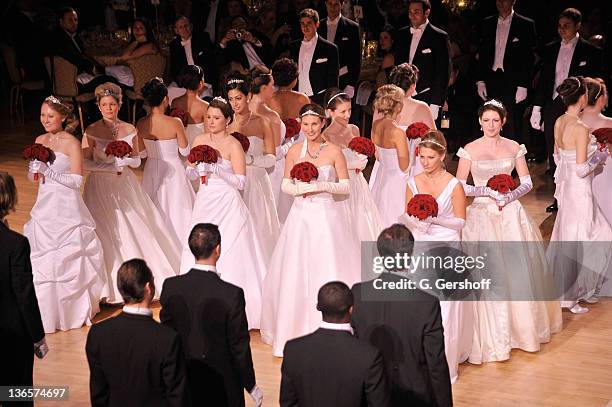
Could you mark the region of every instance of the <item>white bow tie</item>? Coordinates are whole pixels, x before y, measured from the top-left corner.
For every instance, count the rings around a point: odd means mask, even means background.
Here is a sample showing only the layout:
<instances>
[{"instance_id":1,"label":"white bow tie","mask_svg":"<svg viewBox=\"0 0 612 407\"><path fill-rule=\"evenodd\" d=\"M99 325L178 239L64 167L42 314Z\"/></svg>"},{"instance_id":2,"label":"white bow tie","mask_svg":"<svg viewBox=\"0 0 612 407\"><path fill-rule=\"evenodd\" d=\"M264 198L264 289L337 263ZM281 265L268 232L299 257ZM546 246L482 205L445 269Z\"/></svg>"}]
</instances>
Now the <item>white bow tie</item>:
<instances>
[{"instance_id":1,"label":"white bow tie","mask_svg":"<svg viewBox=\"0 0 612 407\"><path fill-rule=\"evenodd\" d=\"M186 45L191 43L191 38L187 40L182 41L184 40L181 40L181 44L183 47L186 46Z\"/></svg>"},{"instance_id":2,"label":"white bow tie","mask_svg":"<svg viewBox=\"0 0 612 407\"><path fill-rule=\"evenodd\" d=\"M415 27L410 27L410 30L411 34L415 34L417 32L422 32L424 28L421 26L422 27L413 28Z\"/></svg>"}]
</instances>

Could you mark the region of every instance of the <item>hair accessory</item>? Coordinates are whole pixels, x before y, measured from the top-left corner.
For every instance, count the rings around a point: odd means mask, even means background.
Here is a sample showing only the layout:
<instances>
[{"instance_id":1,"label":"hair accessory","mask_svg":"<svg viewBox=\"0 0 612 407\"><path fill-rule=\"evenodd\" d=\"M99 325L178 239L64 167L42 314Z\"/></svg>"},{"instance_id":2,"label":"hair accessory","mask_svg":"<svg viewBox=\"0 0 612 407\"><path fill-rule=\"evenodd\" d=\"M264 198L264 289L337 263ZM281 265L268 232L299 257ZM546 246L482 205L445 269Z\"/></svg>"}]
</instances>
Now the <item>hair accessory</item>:
<instances>
[{"instance_id":1,"label":"hair accessory","mask_svg":"<svg viewBox=\"0 0 612 407\"><path fill-rule=\"evenodd\" d=\"M426 139L419 142L419 146L420 146L425 143L430 143L438 146L444 150L446 150L446 147L440 143L432 139Z\"/></svg>"},{"instance_id":2,"label":"hair accessory","mask_svg":"<svg viewBox=\"0 0 612 407\"><path fill-rule=\"evenodd\" d=\"M316 116L320 118L324 118L326 117L322 116L318 113L313 110L309 109L300 115L300 118L304 118L303 117L308 115L312 115Z\"/></svg>"},{"instance_id":3,"label":"hair accessory","mask_svg":"<svg viewBox=\"0 0 612 407\"><path fill-rule=\"evenodd\" d=\"M51 95L47 97L46 96L45 101L50 102L54 104L58 104L63 105L62 101L53 95Z\"/></svg>"},{"instance_id":4,"label":"hair accessory","mask_svg":"<svg viewBox=\"0 0 612 407\"><path fill-rule=\"evenodd\" d=\"M344 96L350 99L349 95L343 92L339 92L331 97L327 103L328 108L330 104L335 98L342 96Z\"/></svg>"},{"instance_id":5,"label":"hair accessory","mask_svg":"<svg viewBox=\"0 0 612 407\"><path fill-rule=\"evenodd\" d=\"M575 80L578 84L578 88L580 88L582 84L580 80L576 77L571 77L567 79L570 79Z\"/></svg>"},{"instance_id":6,"label":"hair accessory","mask_svg":"<svg viewBox=\"0 0 612 407\"><path fill-rule=\"evenodd\" d=\"M603 87L601 83L597 83L598 87L598 89L596 95L595 95L593 100L597 100L599 97L601 93Z\"/></svg>"},{"instance_id":7,"label":"hair accessory","mask_svg":"<svg viewBox=\"0 0 612 407\"><path fill-rule=\"evenodd\" d=\"M245 81L241 79L235 78L233 79L229 79L231 80L227 81L227 85L237 84L244 83Z\"/></svg>"},{"instance_id":8,"label":"hair accessory","mask_svg":"<svg viewBox=\"0 0 612 407\"><path fill-rule=\"evenodd\" d=\"M495 99L491 99L491 100L485 102L483 106L492 105L500 109L504 109L504 108L503 104L499 101Z\"/></svg>"},{"instance_id":9,"label":"hair accessory","mask_svg":"<svg viewBox=\"0 0 612 407\"><path fill-rule=\"evenodd\" d=\"M106 97L107 96L111 96L115 98L116 99L120 99L120 94L115 93L113 90L109 89L104 89L98 96L98 98Z\"/></svg>"},{"instance_id":10,"label":"hair accessory","mask_svg":"<svg viewBox=\"0 0 612 407\"><path fill-rule=\"evenodd\" d=\"M221 102L225 104L228 104L227 100L222 97L218 96L213 98L213 101L216 100Z\"/></svg>"}]
</instances>

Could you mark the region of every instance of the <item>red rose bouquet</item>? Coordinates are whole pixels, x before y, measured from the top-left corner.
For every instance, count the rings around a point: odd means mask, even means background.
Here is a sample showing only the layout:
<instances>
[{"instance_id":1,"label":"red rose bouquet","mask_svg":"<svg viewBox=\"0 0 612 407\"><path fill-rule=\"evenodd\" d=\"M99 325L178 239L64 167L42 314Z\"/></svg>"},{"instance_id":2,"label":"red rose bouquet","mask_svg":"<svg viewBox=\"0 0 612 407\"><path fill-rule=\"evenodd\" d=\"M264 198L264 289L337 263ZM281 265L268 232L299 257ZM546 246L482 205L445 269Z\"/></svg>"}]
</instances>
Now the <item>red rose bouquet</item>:
<instances>
[{"instance_id":1,"label":"red rose bouquet","mask_svg":"<svg viewBox=\"0 0 612 407\"><path fill-rule=\"evenodd\" d=\"M592 135L593 134L597 140L598 143L600 143L600 151L604 151L606 144L612 144L612 128L600 128L598 129L593 131Z\"/></svg>"},{"instance_id":2,"label":"red rose bouquet","mask_svg":"<svg viewBox=\"0 0 612 407\"><path fill-rule=\"evenodd\" d=\"M375 146L373 142L369 139L364 137L355 137L348 143L348 148L349 148L357 153L365 155L369 157L373 156L375 152Z\"/></svg>"},{"instance_id":3,"label":"red rose bouquet","mask_svg":"<svg viewBox=\"0 0 612 407\"><path fill-rule=\"evenodd\" d=\"M34 161L39 161L43 162L48 163L52 161L53 153L50 149L39 143L34 143L25 147L22 153L24 159ZM39 174L40 173L36 172L34 174L34 180L38 182ZM43 184L44 182L44 175L43 177Z\"/></svg>"},{"instance_id":4,"label":"red rose bouquet","mask_svg":"<svg viewBox=\"0 0 612 407\"><path fill-rule=\"evenodd\" d=\"M217 162L219 157L219 153L215 149L208 145L199 145L192 148L188 156L188 161L195 164L204 163L212 164ZM202 184L206 183L206 176L202 174L201 179Z\"/></svg>"},{"instance_id":5,"label":"red rose bouquet","mask_svg":"<svg viewBox=\"0 0 612 407\"><path fill-rule=\"evenodd\" d=\"M184 127L187 127L188 123L188 114L184 110L177 108L172 108L170 111L170 116L179 118L182 122Z\"/></svg>"},{"instance_id":6,"label":"red rose bouquet","mask_svg":"<svg viewBox=\"0 0 612 407\"><path fill-rule=\"evenodd\" d=\"M317 167L313 164L309 162L302 162L294 165L290 172L291 178L304 182L308 183L312 181L317 179L319 174ZM306 194L303 196L306 197Z\"/></svg>"},{"instance_id":7,"label":"red rose bouquet","mask_svg":"<svg viewBox=\"0 0 612 407\"><path fill-rule=\"evenodd\" d=\"M499 174L490 178L487 182L486 186L500 193L504 194L509 192L517 188L517 184L511 176L507 174ZM498 204L498 207L501 212L503 206Z\"/></svg>"},{"instance_id":8,"label":"red rose bouquet","mask_svg":"<svg viewBox=\"0 0 612 407\"><path fill-rule=\"evenodd\" d=\"M238 140L241 144L244 152L246 153L248 150L250 146L250 142L248 138L241 133L239 132L235 132L231 133L231 137L232 136Z\"/></svg>"},{"instance_id":9,"label":"red rose bouquet","mask_svg":"<svg viewBox=\"0 0 612 407\"><path fill-rule=\"evenodd\" d=\"M128 156L133 152L132 148L128 142L121 140L112 141L106 146L105 153L108 156L113 156L117 158L122 158ZM122 172L120 168L118 172L117 170L117 175L121 175Z\"/></svg>"},{"instance_id":10,"label":"red rose bouquet","mask_svg":"<svg viewBox=\"0 0 612 407\"><path fill-rule=\"evenodd\" d=\"M432 195L426 194L415 194L412 199L408 202L406 211L408 215L416 217L420 220L423 220L430 216L432 217L436 217L438 213L438 204L436 200Z\"/></svg>"},{"instance_id":11,"label":"red rose bouquet","mask_svg":"<svg viewBox=\"0 0 612 407\"><path fill-rule=\"evenodd\" d=\"M406 135L408 139L413 139L422 138L430 129L425 123L421 122L416 122L409 125L406 130Z\"/></svg>"},{"instance_id":12,"label":"red rose bouquet","mask_svg":"<svg viewBox=\"0 0 612 407\"><path fill-rule=\"evenodd\" d=\"M299 122L295 119L290 118L283 121L286 127L285 141L286 140L288 140L298 135L301 130L301 126Z\"/></svg>"}]
</instances>

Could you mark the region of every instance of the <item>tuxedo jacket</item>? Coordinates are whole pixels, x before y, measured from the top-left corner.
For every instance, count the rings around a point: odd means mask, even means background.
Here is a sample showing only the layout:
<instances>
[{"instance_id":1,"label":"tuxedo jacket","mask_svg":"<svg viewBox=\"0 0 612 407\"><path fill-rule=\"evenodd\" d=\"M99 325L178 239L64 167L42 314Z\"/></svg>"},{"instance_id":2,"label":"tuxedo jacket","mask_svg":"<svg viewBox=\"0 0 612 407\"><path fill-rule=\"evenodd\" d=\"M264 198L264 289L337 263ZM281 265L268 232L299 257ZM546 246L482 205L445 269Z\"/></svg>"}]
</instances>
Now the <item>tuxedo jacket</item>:
<instances>
[{"instance_id":1,"label":"tuxedo jacket","mask_svg":"<svg viewBox=\"0 0 612 407\"><path fill-rule=\"evenodd\" d=\"M214 89L218 89L218 71L216 67L218 55L218 50L211 42L207 33L199 33L193 32L191 40L191 48L194 64L203 68L206 83L212 84ZM183 67L187 66L187 59L184 48L181 43L181 37L176 36L169 44L170 54L170 67L172 78L176 77Z\"/></svg>"},{"instance_id":2,"label":"tuxedo jacket","mask_svg":"<svg viewBox=\"0 0 612 407\"><path fill-rule=\"evenodd\" d=\"M287 342L284 349L284 356L281 369L282 376L280 394L280 406L290 406L311 407L329 406L340 407L366 406L389 407L389 397L381 354L376 348L354 337L350 332L333 330L320 328L313 333Z\"/></svg>"},{"instance_id":3,"label":"tuxedo jacket","mask_svg":"<svg viewBox=\"0 0 612 407\"><path fill-rule=\"evenodd\" d=\"M447 33L428 22L421 37L413 59L413 64L417 66L419 70L419 76L416 89L418 95L414 98L424 101L429 104L435 104L441 107L445 102L451 69L450 50L450 45ZM409 25L399 30L396 36L395 63L397 65L409 61L410 46L412 38Z\"/></svg>"},{"instance_id":4,"label":"tuxedo jacket","mask_svg":"<svg viewBox=\"0 0 612 407\"><path fill-rule=\"evenodd\" d=\"M508 36L505 49L503 65L505 76L513 85L527 88L531 87L532 71L534 63L534 54L536 46L536 33L534 21L515 12L512 17ZM485 81L491 72L494 63L496 42L496 35L498 15L494 15L486 18L483 22L481 33L481 39L478 54L479 58L477 66L477 81Z\"/></svg>"},{"instance_id":5,"label":"tuxedo jacket","mask_svg":"<svg viewBox=\"0 0 612 407\"><path fill-rule=\"evenodd\" d=\"M339 56L339 84L341 90L348 85L355 87L359 79L361 64L361 44L359 32L359 25L350 19L340 16L336 32L334 39L334 43L337 47ZM327 38L327 19L323 19L320 23L318 31L319 36L325 39Z\"/></svg>"},{"instance_id":6,"label":"tuxedo jacket","mask_svg":"<svg viewBox=\"0 0 612 407\"><path fill-rule=\"evenodd\" d=\"M240 64L244 69L248 70L250 65L242 42L238 40L232 40L227 42L225 49L221 49L226 63L235 62ZM260 35L254 31L250 31L254 37L258 39L261 43L259 47L251 43L252 48L267 67L271 67L274 61L274 50L268 38L264 35Z\"/></svg>"},{"instance_id":7,"label":"tuxedo jacket","mask_svg":"<svg viewBox=\"0 0 612 407\"><path fill-rule=\"evenodd\" d=\"M158 323L151 316L122 313L115 317L92 326L87 337L86 352L90 370L90 396L92 406L184 406L190 404L185 365L180 338L173 330Z\"/></svg>"},{"instance_id":8,"label":"tuxedo jacket","mask_svg":"<svg viewBox=\"0 0 612 407\"><path fill-rule=\"evenodd\" d=\"M402 299L388 300L375 296L380 294L380 290L375 290L370 282L355 284L352 289L354 300L352 322L356 336L378 348L383 355L386 373L391 386L392 406L452 406L452 394L449 370L445 354L444 338L439 299L419 290L408 290L402 293ZM384 272L380 278L386 281L401 280L399 276Z\"/></svg>"},{"instance_id":9,"label":"tuxedo jacket","mask_svg":"<svg viewBox=\"0 0 612 407\"><path fill-rule=\"evenodd\" d=\"M77 67L78 73L89 72L87 73L92 73L94 69L94 64L84 53L84 46L82 41L78 35L75 36L73 41L69 34L59 27L54 32L54 55L59 56L65 59L69 62Z\"/></svg>"},{"instance_id":10,"label":"tuxedo jacket","mask_svg":"<svg viewBox=\"0 0 612 407\"><path fill-rule=\"evenodd\" d=\"M8 347L15 341L27 342L32 345L30 357L33 353L33 344L43 339L45 335L33 282L32 269L30 259L30 247L27 238L9 229L5 224L0 221L0 338L4 346Z\"/></svg>"},{"instance_id":11,"label":"tuxedo jacket","mask_svg":"<svg viewBox=\"0 0 612 407\"><path fill-rule=\"evenodd\" d=\"M162 307L160 315L161 322L175 329L181 337L188 363L188 371L191 389L198 389L191 392L195 403L199 400L215 406L244 406L244 390L250 391L256 384L250 347L250 342L243 289L223 281L216 273L193 269L186 274L165 279L160 299Z\"/></svg>"},{"instance_id":12,"label":"tuxedo jacket","mask_svg":"<svg viewBox=\"0 0 612 407\"><path fill-rule=\"evenodd\" d=\"M571 61L568 76L602 77L603 71L603 54L602 50L579 37ZM558 40L546 45L542 53L542 64L539 77L539 82L534 101L534 105L543 107L552 102L552 97L554 89L557 57L560 49L561 41Z\"/></svg>"},{"instance_id":13,"label":"tuxedo jacket","mask_svg":"<svg viewBox=\"0 0 612 407\"><path fill-rule=\"evenodd\" d=\"M211 5L210 7L211 0L193 0L191 3L191 16L194 32L199 32L207 34L206 29L209 14L211 10ZM215 17L215 42L218 43L221 39L222 33L219 32L220 23L225 16L227 16L227 0L218 0Z\"/></svg>"},{"instance_id":14,"label":"tuxedo jacket","mask_svg":"<svg viewBox=\"0 0 612 407\"><path fill-rule=\"evenodd\" d=\"M318 36L318 38L313 55L309 73L309 77L314 96L323 97L327 89L340 87L338 81L339 73L338 50L336 45ZM299 54L302 40L291 43L291 57L299 66Z\"/></svg>"}]
</instances>

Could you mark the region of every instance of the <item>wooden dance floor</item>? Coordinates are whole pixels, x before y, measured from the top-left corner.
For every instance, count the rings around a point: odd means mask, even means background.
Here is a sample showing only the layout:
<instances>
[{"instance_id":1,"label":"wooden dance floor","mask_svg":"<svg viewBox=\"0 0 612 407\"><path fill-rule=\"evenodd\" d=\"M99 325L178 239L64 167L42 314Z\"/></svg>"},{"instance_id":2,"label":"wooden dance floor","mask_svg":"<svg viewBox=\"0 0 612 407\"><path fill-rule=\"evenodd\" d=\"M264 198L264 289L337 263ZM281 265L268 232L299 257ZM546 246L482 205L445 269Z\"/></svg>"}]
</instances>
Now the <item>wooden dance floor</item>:
<instances>
[{"instance_id":1,"label":"wooden dance floor","mask_svg":"<svg viewBox=\"0 0 612 407\"><path fill-rule=\"evenodd\" d=\"M595 407L612 406L612 299L608 298L589 306L590 312L582 316L563 311L563 330L555 336L536 353L514 350L509 361L480 365L460 364L458 382L452 387L455 406L591 406ZM69 386L69 400L64 405L77 406L89 404L88 378L89 372L84 349L89 327L46 335L50 351L44 360L35 360L34 385ZM0 171L7 171L15 177L19 193L18 210L9 216L10 228L21 232L36 198L37 186L27 180L27 164L21 157L21 149L43 131L36 120L25 126L10 130L6 122L0 132ZM258 331L252 331L251 340L257 382L264 392L264 406L278 405L281 359L272 356L270 347L262 342ZM544 164L531 167L534 189L520 201L540 228L545 239L549 238L555 218L545 213L544 209L551 202L554 185L550 177L544 175ZM103 307L102 311L95 319L99 321L119 312L120 307ZM36 405L58 406L61 402L41 402ZM158 319L160 305L156 305L154 315ZM449 161L453 173L457 162ZM247 405L253 405L250 400L247 396Z\"/></svg>"}]
</instances>

